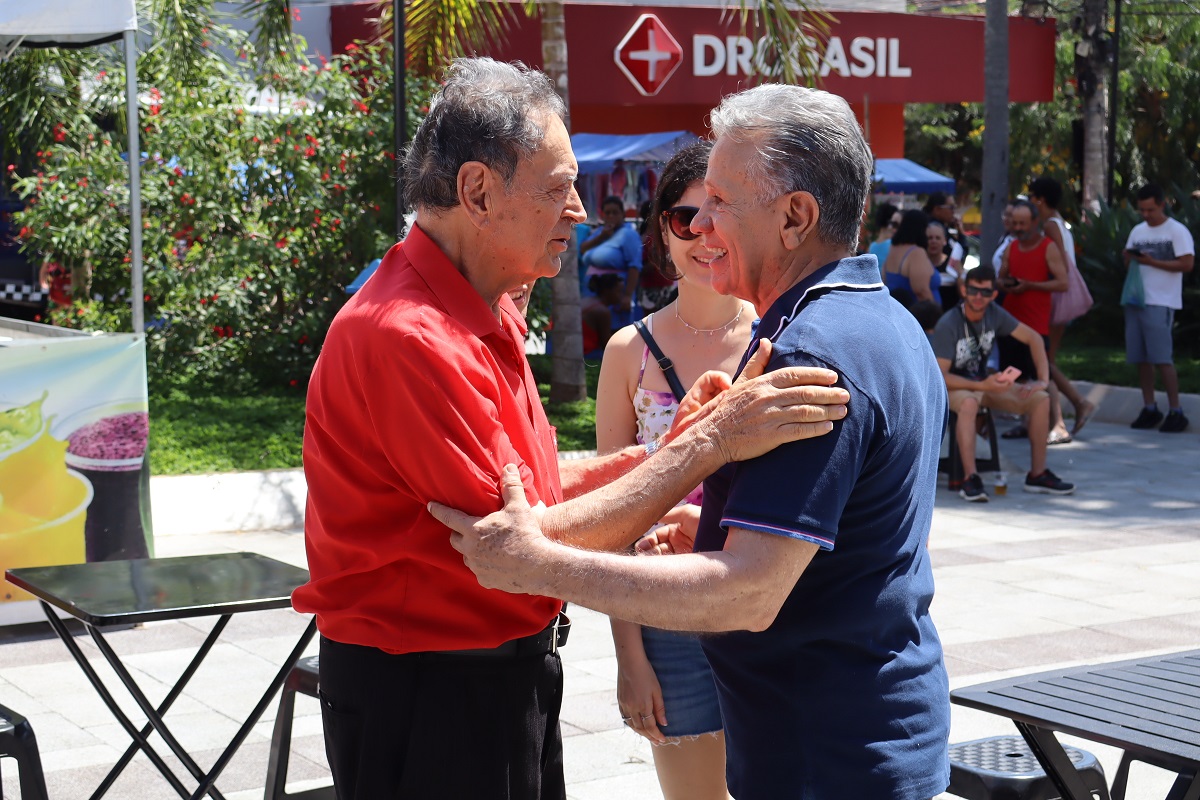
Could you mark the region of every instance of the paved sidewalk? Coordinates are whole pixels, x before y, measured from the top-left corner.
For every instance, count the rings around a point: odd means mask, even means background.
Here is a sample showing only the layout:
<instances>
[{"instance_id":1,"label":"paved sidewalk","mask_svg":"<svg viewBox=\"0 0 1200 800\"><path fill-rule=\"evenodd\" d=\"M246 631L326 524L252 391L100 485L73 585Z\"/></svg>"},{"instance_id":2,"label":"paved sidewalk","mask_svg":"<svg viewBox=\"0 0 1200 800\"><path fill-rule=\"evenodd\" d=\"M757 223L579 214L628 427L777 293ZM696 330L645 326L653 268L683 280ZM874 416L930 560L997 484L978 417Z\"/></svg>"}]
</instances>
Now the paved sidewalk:
<instances>
[{"instance_id":1,"label":"paved sidewalk","mask_svg":"<svg viewBox=\"0 0 1200 800\"><path fill-rule=\"evenodd\" d=\"M1027 442L1002 442L1001 451L1009 471L1010 493L985 505L968 504L944 488L939 488L931 543L937 582L934 614L945 645L953 687L1068 664L1110 660L1200 646L1200 435L1133 431L1125 425L1092 422L1079 442L1050 449L1050 467L1080 488L1071 498L1021 493L1021 476L1028 464ZM38 735L52 800L86 799L128 742L57 639L37 627L0 630L0 701L30 718ZM649 746L621 726L615 703L615 660L605 618L575 607L571 640L564 652L567 694L563 714L569 797L578 800L659 798ZM272 673L271 663L284 655L306 622L288 610L236 615L208 662L167 718L187 747L200 751L200 764L210 764ZM211 623L204 619L144 626L114 634L110 640L140 677L165 691ZM159 535L157 555L253 550L304 566L303 534L296 528L274 531ZM262 797L274 708L257 727L218 785L230 800ZM291 773L296 789L328 782L316 701L299 697ZM171 791L140 755L108 796L128 800L173 797ZM955 708L952 739L956 741L1015 731L1006 720ZM1163 772L1135 764L1130 799L1164 797L1170 780ZM1112 775L1119 757L1112 749L1084 742ZM4 797L17 797L15 775L9 769ZM78 640L93 656L96 650L85 637Z\"/></svg>"}]
</instances>

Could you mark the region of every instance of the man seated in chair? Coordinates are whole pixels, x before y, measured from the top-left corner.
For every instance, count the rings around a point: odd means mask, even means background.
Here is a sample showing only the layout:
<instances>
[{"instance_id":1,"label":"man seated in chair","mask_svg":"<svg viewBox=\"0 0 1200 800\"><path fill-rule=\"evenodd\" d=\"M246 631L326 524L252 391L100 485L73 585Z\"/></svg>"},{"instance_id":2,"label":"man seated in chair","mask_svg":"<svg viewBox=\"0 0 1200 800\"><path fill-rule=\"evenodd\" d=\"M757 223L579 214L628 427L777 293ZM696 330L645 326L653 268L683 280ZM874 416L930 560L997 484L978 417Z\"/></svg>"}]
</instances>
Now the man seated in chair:
<instances>
[{"instance_id":1,"label":"man seated in chair","mask_svg":"<svg viewBox=\"0 0 1200 800\"><path fill-rule=\"evenodd\" d=\"M964 302L941 317L929 338L949 392L949 407L957 416L955 435L965 477L959 495L969 502L987 502L989 498L976 471L976 418L981 407L1028 415L1031 468L1024 481L1024 491L1048 494L1071 494L1075 487L1054 475L1046 466L1046 439L1049 426L1048 361L1042 337L1002 308L993 304L996 292L996 273L992 267L984 265L971 270L966 277ZM1020 376L1007 373L988 373L986 366L992 348L998 336L1010 336L1029 347L1037 373L1034 380L1017 381Z\"/></svg>"}]
</instances>

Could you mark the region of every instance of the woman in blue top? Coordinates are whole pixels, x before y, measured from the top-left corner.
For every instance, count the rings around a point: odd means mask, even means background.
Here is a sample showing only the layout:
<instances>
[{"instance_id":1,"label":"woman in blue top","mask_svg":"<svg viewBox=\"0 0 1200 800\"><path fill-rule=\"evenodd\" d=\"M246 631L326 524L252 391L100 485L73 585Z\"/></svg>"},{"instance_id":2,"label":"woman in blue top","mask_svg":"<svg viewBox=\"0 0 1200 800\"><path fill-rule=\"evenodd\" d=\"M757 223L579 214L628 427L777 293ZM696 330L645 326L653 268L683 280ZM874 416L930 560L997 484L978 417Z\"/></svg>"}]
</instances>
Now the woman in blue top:
<instances>
[{"instance_id":1,"label":"woman in blue top","mask_svg":"<svg viewBox=\"0 0 1200 800\"><path fill-rule=\"evenodd\" d=\"M580 246L581 263L586 269L584 285L588 284L593 276L605 274L616 274L621 277L623 284L620 310L629 311L631 300L636 294L639 272L642 266L643 242L635 228L625 221L625 211L622 199L616 196L609 196L602 201L601 212L602 224Z\"/></svg>"},{"instance_id":2,"label":"woman in blue top","mask_svg":"<svg viewBox=\"0 0 1200 800\"><path fill-rule=\"evenodd\" d=\"M927 253L927 232L928 218L921 210L914 209L903 212L899 226L892 238L892 245L883 266L883 279L891 294L906 307L912 306L916 301L933 300L940 287L940 276L933 267Z\"/></svg>"},{"instance_id":3,"label":"woman in blue top","mask_svg":"<svg viewBox=\"0 0 1200 800\"><path fill-rule=\"evenodd\" d=\"M882 203L877 207L875 215L875 223L877 231L876 240L869 245L868 253L876 256L881 272L891 246L891 239L898 227L901 220L900 210L894 205L890 203Z\"/></svg>"}]
</instances>

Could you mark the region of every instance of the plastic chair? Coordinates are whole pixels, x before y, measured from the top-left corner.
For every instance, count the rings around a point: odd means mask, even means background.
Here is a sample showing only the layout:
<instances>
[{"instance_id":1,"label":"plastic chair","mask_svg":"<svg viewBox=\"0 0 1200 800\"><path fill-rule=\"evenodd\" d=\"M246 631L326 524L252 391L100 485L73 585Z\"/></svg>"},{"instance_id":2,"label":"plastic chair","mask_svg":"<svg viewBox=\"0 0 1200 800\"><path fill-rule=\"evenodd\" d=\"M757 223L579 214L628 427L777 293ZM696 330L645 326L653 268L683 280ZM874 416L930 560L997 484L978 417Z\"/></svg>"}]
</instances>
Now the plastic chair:
<instances>
[{"instance_id":1,"label":"plastic chair","mask_svg":"<svg viewBox=\"0 0 1200 800\"><path fill-rule=\"evenodd\" d=\"M956 436L957 414L950 410L945 436L947 440L947 456L939 460L938 472L946 472L948 479L948 488L958 489L965 477L962 473L962 465ZM978 450L976 456L976 472L997 471L1001 470L998 442L995 423L990 408L980 408L977 418L983 420L979 435L985 436L990 450L989 457L981 459Z\"/></svg>"},{"instance_id":2,"label":"plastic chair","mask_svg":"<svg viewBox=\"0 0 1200 800\"><path fill-rule=\"evenodd\" d=\"M319 656L312 656L299 659L289 674L282 688L279 707L272 736L265 791L265 800L335 800L334 786L320 787L294 793L287 793L286 784L294 711L295 694L299 692L312 697L318 697Z\"/></svg>"},{"instance_id":3,"label":"plastic chair","mask_svg":"<svg viewBox=\"0 0 1200 800\"><path fill-rule=\"evenodd\" d=\"M19 783L23 800L48 800L46 785L35 736L32 727L27 719L4 706L0 706L0 757L11 757L17 762L19 773ZM3 797L2 781L0 781L0 797Z\"/></svg>"},{"instance_id":4,"label":"plastic chair","mask_svg":"<svg viewBox=\"0 0 1200 800\"><path fill-rule=\"evenodd\" d=\"M1061 796L1021 736L998 736L950 745L951 778L948 793L969 800L1055 800ZM1090 792L1101 800L1110 800L1103 769L1093 754L1079 748L1063 747Z\"/></svg>"}]
</instances>

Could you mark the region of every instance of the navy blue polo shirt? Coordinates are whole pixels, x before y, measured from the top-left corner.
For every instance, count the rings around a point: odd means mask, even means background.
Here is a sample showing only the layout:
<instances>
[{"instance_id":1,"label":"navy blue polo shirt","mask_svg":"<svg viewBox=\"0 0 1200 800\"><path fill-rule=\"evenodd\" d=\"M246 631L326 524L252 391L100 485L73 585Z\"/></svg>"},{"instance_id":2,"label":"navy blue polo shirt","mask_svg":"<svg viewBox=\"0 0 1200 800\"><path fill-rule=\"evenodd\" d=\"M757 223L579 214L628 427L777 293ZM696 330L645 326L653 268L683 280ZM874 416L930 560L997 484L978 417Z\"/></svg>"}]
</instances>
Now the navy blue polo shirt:
<instances>
[{"instance_id":1,"label":"navy blue polo shirt","mask_svg":"<svg viewBox=\"0 0 1200 800\"><path fill-rule=\"evenodd\" d=\"M727 466L706 481L696 551L722 550L729 526L810 541L821 547L767 631L735 632L704 638L703 646L716 676L727 741L729 790L740 800L872 798L927 800L948 788L949 697L940 641L929 613L934 586L927 544L933 508L938 457L947 408L945 384L927 339L914 318L882 286L874 257L848 258L821 268L780 297L762 318L757 333L775 344L768 371L790 366L822 366L836 371L851 397L847 415L828 435L784 445L757 459Z\"/></svg>"}]
</instances>

